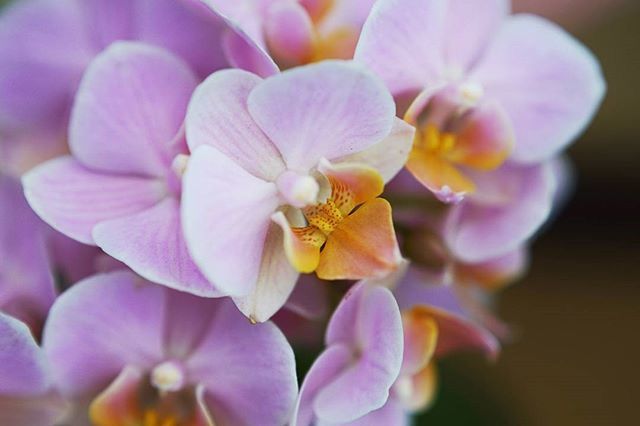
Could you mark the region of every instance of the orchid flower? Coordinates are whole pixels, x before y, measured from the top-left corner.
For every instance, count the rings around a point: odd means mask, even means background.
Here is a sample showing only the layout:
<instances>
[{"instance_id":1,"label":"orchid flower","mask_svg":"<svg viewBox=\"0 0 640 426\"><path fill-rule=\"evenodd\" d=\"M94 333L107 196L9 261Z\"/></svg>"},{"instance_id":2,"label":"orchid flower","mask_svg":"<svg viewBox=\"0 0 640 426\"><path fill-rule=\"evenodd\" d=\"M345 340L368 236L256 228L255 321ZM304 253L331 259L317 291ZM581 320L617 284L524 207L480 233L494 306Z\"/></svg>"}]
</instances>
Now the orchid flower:
<instances>
[{"instance_id":1,"label":"orchid flower","mask_svg":"<svg viewBox=\"0 0 640 426\"><path fill-rule=\"evenodd\" d=\"M307 426L315 424L347 424L383 406L389 397L389 392L400 371L403 355L403 340L402 321L397 304L389 290L380 286L375 286L360 282L350 289L334 313L328 325L326 336L326 348L313 365L304 379L292 417L290 426Z\"/></svg>"},{"instance_id":2,"label":"orchid flower","mask_svg":"<svg viewBox=\"0 0 640 426\"><path fill-rule=\"evenodd\" d=\"M225 70L214 74L198 87L189 106L186 121L187 142L193 154L186 165L183 188L182 217L186 241L193 259L205 275L223 294L232 296L242 311L254 321L265 321L285 303L300 273L315 272L322 279L356 279L386 274L402 260L395 237L389 203L379 197L385 183L400 170L410 148L414 129L395 117L393 100L381 82L352 62L328 61L290 70L264 80L253 74L239 70Z\"/></svg>"},{"instance_id":3,"label":"orchid flower","mask_svg":"<svg viewBox=\"0 0 640 426\"><path fill-rule=\"evenodd\" d=\"M499 343L492 334L472 320L462 307L452 287L432 283L429 276L411 267L406 276L402 277L399 286L393 291L402 310L404 342L404 353L401 369L398 377L392 386L388 400L383 406L352 422L346 423L350 426L363 426L410 425L410 415L427 409L434 401L438 383L436 361L454 352L467 351L478 351L484 354L490 359L495 359L499 350Z\"/></svg>"},{"instance_id":4,"label":"orchid flower","mask_svg":"<svg viewBox=\"0 0 640 426\"><path fill-rule=\"evenodd\" d=\"M179 209L184 156L188 153L184 137L183 122L188 102L199 80L185 62L163 49L137 42L121 42L114 44L96 58L87 71L79 89L70 124L70 144L72 155L52 160L38 167L23 178L26 196L33 209L48 223L59 231L83 243L96 245L146 278L156 282L204 296L214 296L218 294L189 258L182 234Z\"/></svg>"},{"instance_id":5,"label":"orchid flower","mask_svg":"<svg viewBox=\"0 0 640 426\"><path fill-rule=\"evenodd\" d=\"M603 98L605 86L598 62L587 49L560 28L544 19L528 15L509 16L509 0L493 0L486 2L470 2L462 0L380 0L374 7L363 29L354 57L369 67L382 78L399 102L411 102L404 118L418 128L407 168L420 182L445 202L459 202L465 195L480 191L474 175L494 171L506 160L529 165L547 160L569 144L588 124Z\"/></svg>"},{"instance_id":6,"label":"orchid flower","mask_svg":"<svg viewBox=\"0 0 640 426\"><path fill-rule=\"evenodd\" d=\"M64 153L66 149L66 130L73 99L84 71L96 55L117 40L139 40L168 49L188 63L199 78L204 78L212 72L230 65L230 61L224 54L222 44L228 26L208 8L195 0L32 0L18 1L3 10L0 19L0 137L4 153L1 157L0 165L19 174L40 162ZM238 49L250 40L240 40L236 42ZM248 65L251 61L250 54L243 62ZM252 49L244 48L245 55Z\"/></svg>"},{"instance_id":7,"label":"orchid flower","mask_svg":"<svg viewBox=\"0 0 640 426\"><path fill-rule=\"evenodd\" d=\"M282 426L292 408L297 388L293 352L281 332L271 323L252 325L226 300L200 298L146 282L127 271L118 271L107 274L98 275L79 283L58 298L52 309L45 331L43 347L51 364L54 381L64 396L76 401L91 400L89 415L94 425L137 424L224 425L251 424Z\"/></svg>"},{"instance_id":8,"label":"orchid flower","mask_svg":"<svg viewBox=\"0 0 640 426\"><path fill-rule=\"evenodd\" d=\"M16 426L48 426L59 423L68 408L64 400L54 391L50 375L50 369L44 354L38 346L26 325L18 320L0 312L0 424Z\"/></svg>"},{"instance_id":9,"label":"orchid flower","mask_svg":"<svg viewBox=\"0 0 640 426\"><path fill-rule=\"evenodd\" d=\"M476 182L478 190L457 204L442 205L431 201L429 195L421 191L421 185L404 174L390 185L394 195L420 201L401 212L397 209L397 220L414 230L407 237L407 244L415 246L408 247L407 256L417 257L424 263L442 265L454 269L459 265L477 265L511 256L528 244L549 218L558 195L563 189L562 177L555 173L554 166L556 159L537 165L519 165L508 162L490 173L469 172ZM504 278L517 275L518 265L527 266L522 256L513 256L513 273L507 272Z\"/></svg>"},{"instance_id":10,"label":"orchid flower","mask_svg":"<svg viewBox=\"0 0 640 426\"><path fill-rule=\"evenodd\" d=\"M375 0L269 0L265 1L245 0L230 1L218 0L205 0L214 10L226 17L254 41L256 46L270 55L282 69L327 59L351 59L362 27Z\"/></svg>"}]
</instances>

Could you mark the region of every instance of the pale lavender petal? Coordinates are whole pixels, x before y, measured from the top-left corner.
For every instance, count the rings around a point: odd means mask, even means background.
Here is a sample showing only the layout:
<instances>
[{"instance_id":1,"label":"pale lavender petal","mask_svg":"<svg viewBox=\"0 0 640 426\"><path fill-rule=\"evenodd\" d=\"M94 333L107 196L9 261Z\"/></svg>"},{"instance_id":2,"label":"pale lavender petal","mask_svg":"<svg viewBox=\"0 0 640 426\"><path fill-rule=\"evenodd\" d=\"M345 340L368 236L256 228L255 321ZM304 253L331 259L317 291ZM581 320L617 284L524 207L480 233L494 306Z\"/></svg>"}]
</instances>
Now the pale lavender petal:
<instances>
[{"instance_id":1,"label":"pale lavender petal","mask_svg":"<svg viewBox=\"0 0 640 426\"><path fill-rule=\"evenodd\" d=\"M352 422L348 423L342 426L407 426L411 424L410 420L410 416L405 410L401 403L391 396L384 406Z\"/></svg>"},{"instance_id":2,"label":"pale lavender petal","mask_svg":"<svg viewBox=\"0 0 640 426\"><path fill-rule=\"evenodd\" d=\"M185 237L191 256L206 277L224 294L232 296L247 296L255 287L261 267L267 232L272 223L270 218L279 203L275 184L264 181L250 174L231 159L210 146L205 145L198 148L191 157L184 178L182 202L182 219Z\"/></svg>"},{"instance_id":3,"label":"pale lavender petal","mask_svg":"<svg viewBox=\"0 0 640 426\"><path fill-rule=\"evenodd\" d=\"M249 71L262 77L266 77L280 71L277 66L266 50L266 45L264 39L263 23L268 7L276 0L246 1L204 0L207 5L219 16L225 21L227 28L222 40L222 44L225 55L231 66Z\"/></svg>"},{"instance_id":4,"label":"pale lavender petal","mask_svg":"<svg viewBox=\"0 0 640 426\"><path fill-rule=\"evenodd\" d=\"M23 184L27 200L36 213L46 222L54 228L68 236L86 244L95 244L91 235L93 227L101 221L130 215L151 207L165 196L166 190L163 182L145 178L105 175L92 172L83 167L70 157L62 157L48 162L36 168L23 177Z\"/></svg>"},{"instance_id":5,"label":"pale lavender petal","mask_svg":"<svg viewBox=\"0 0 640 426\"><path fill-rule=\"evenodd\" d=\"M329 384L319 391L313 405L316 415L321 421L329 424L346 423L357 419L383 406L389 397L389 390L398 376L399 368L389 371L387 365L364 359L356 362ZM403 347L400 342L400 351Z\"/></svg>"},{"instance_id":6,"label":"pale lavender petal","mask_svg":"<svg viewBox=\"0 0 640 426\"><path fill-rule=\"evenodd\" d=\"M0 122L3 126L20 127L45 124L57 126L56 122L67 117L73 96L85 66L95 54L95 50L83 35L83 17L73 0L50 1L46 0L33 0L26 2L18 2L4 10L0 19L0 111Z\"/></svg>"},{"instance_id":7,"label":"pale lavender petal","mask_svg":"<svg viewBox=\"0 0 640 426\"><path fill-rule=\"evenodd\" d=\"M44 334L43 346L49 360L55 367L52 372L57 385L63 393L72 397L99 391L118 375L125 365L136 365L142 368L152 368L164 357L163 338L163 316L167 293L163 287L149 284L128 271L118 271L107 274L97 275L78 283L58 298L51 310Z\"/></svg>"},{"instance_id":8,"label":"pale lavender petal","mask_svg":"<svg viewBox=\"0 0 640 426\"><path fill-rule=\"evenodd\" d=\"M343 345L338 344L329 347L318 357L307 373L302 384L298 398L292 415L291 426L310 426L315 424L314 401L318 393L322 389L339 375L348 366L352 359L352 354L350 349Z\"/></svg>"},{"instance_id":9,"label":"pale lavender petal","mask_svg":"<svg viewBox=\"0 0 640 426\"><path fill-rule=\"evenodd\" d=\"M321 158L334 159L361 151L372 146L390 134L395 116L395 106L391 97L382 83L363 68L353 63L340 61L326 61L293 69L269 78L257 86L249 95L248 106L251 115L280 151L289 169L305 171L315 167Z\"/></svg>"},{"instance_id":10,"label":"pale lavender petal","mask_svg":"<svg viewBox=\"0 0 640 426\"><path fill-rule=\"evenodd\" d=\"M175 289L206 297L214 297L220 295L202 275L189 256L183 235L180 220L180 203L175 197L167 197L155 206L136 214L101 222L94 227L92 235L96 244L108 254L119 260L150 281L166 285Z\"/></svg>"},{"instance_id":11,"label":"pale lavender petal","mask_svg":"<svg viewBox=\"0 0 640 426\"><path fill-rule=\"evenodd\" d=\"M172 144L182 125L190 97L197 84L196 76L181 59L162 49L141 43L129 42L120 42L114 44L96 58L87 70L80 86L74 106L70 126L70 147L75 157L85 166L96 170L161 177L165 176L177 152Z\"/></svg>"},{"instance_id":12,"label":"pale lavender petal","mask_svg":"<svg viewBox=\"0 0 640 426\"><path fill-rule=\"evenodd\" d=\"M444 56L448 67L457 67L462 71L468 70L481 55L510 12L510 0L485 0L481 2L464 0L449 0L446 21L444 27L446 31L446 37L444 41Z\"/></svg>"},{"instance_id":13,"label":"pale lavender petal","mask_svg":"<svg viewBox=\"0 0 640 426\"><path fill-rule=\"evenodd\" d=\"M448 2L444 0L381 0L375 4L363 28L355 53L355 60L364 63L383 80L394 96L410 93L416 94L428 85L436 84L444 69L444 48L446 15Z\"/></svg>"},{"instance_id":14,"label":"pale lavender petal","mask_svg":"<svg viewBox=\"0 0 640 426\"><path fill-rule=\"evenodd\" d=\"M265 47L263 25L268 8L274 3L281 0L240 0L236 1L218 0L203 0L209 7L229 21L235 23L245 33L260 46Z\"/></svg>"},{"instance_id":15,"label":"pale lavender petal","mask_svg":"<svg viewBox=\"0 0 640 426\"><path fill-rule=\"evenodd\" d=\"M112 43L118 40L127 40L136 37L136 8L141 4L141 0L72 0L74 1L66 6L71 7L83 13L83 21L82 34L95 48L97 53L106 48Z\"/></svg>"},{"instance_id":16,"label":"pale lavender petal","mask_svg":"<svg viewBox=\"0 0 640 426\"><path fill-rule=\"evenodd\" d=\"M5 395L19 397L40 395L46 392L51 385L45 356L38 346L26 325L20 321L7 315L0 313L0 378L0 398Z\"/></svg>"},{"instance_id":17,"label":"pale lavender petal","mask_svg":"<svg viewBox=\"0 0 640 426\"><path fill-rule=\"evenodd\" d=\"M338 344L351 346L360 357L349 368L321 390L314 402L314 411L321 420L328 422L339 423L352 421L384 405L389 395L389 390L400 372L403 354L403 329L399 308L391 292L386 288L359 283L336 310L327 330L327 345Z\"/></svg>"},{"instance_id":18,"label":"pale lavender petal","mask_svg":"<svg viewBox=\"0 0 640 426\"><path fill-rule=\"evenodd\" d=\"M486 94L499 100L512 120L516 136L516 143L513 158L518 161L530 163L539 162L555 154L573 140L589 123L602 101L605 91L605 84L599 64L592 54L579 42L559 27L541 18L525 15L517 15L507 20L470 78L484 84Z\"/></svg>"},{"instance_id":19,"label":"pale lavender petal","mask_svg":"<svg viewBox=\"0 0 640 426\"><path fill-rule=\"evenodd\" d=\"M285 423L293 407L297 391L294 354L283 334L271 323L252 325L243 317L229 301L219 302L216 313L199 346L191 355L188 361L188 368L192 375L203 384L206 390L205 398L210 408L216 424L240 424L281 425Z\"/></svg>"},{"instance_id":20,"label":"pale lavender petal","mask_svg":"<svg viewBox=\"0 0 640 426\"><path fill-rule=\"evenodd\" d=\"M335 162L341 162L362 163L374 167L381 175L386 183L389 181L398 173L403 169L413 144L415 129L403 120L396 118L391 133L378 143L363 151L335 160Z\"/></svg>"},{"instance_id":21,"label":"pale lavender petal","mask_svg":"<svg viewBox=\"0 0 640 426\"><path fill-rule=\"evenodd\" d=\"M48 366L43 351L38 346L26 325L15 319L0 313L0 378L0 424L16 426L49 426L53 424L57 424L66 408L65 402L52 392Z\"/></svg>"},{"instance_id":22,"label":"pale lavender petal","mask_svg":"<svg viewBox=\"0 0 640 426\"><path fill-rule=\"evenodd\" d=\"M239 310L253 322L263 322L269 319L284 306L295 287L299 274L291 265L285 253L282 229L276 223L272 223L267 232L264 245L263 254L257 281L255 287L248 296L233 298Z\"/></svg>"},{"instance_id":23,"label":"pale lavender petal","mask_svg":"<svg viewBox=\"0 0 640 426\"><path fill-rule=\"evenodd\" d=\"M257 76L241 70L226 70L214 74L198 87L194 94L188 109L186 124L187 141L192 152L202 145L210 145L251 173L266 180L274 180L285 169L279 152L254 121L247 109L247 100L251 92L262 80Z\"/></svg>"},{"instance_id":24,"label":"pale lavender petal","mask_svg":"<svg viewBox=\"0 0 640 426\"><path fill-rule=\"evenodd\" d=\"M537 166L519 166L505 165L501 169L484 175L475 180L478 186L477 191L478 200L474 200L474 194L468 200L453 207L448 216L444 225L444 236L448 247L457 258L467 262L480 262L504 255L512 251L532 237L549 216L555 191L553 177L547 165ZM502 201L489 203L481 197L484 191L502 195Z\"/></svg>"},{"instance_id":25,"label":"pale lavender petal","mask_svg":"<svg viewBox=\"0 0 640 426\"><path fill-rule=\"evenodd\" d=\"M209 8L197 0L145 0L140 2L137 12L138 39L161 46L171 51L187 61L200 78L204 78L213 72L227 66L227 61L222 50L221 44L223 35L227 28L223 20Z\"/></svg>"},{"instance_id":26,"label":"pale lavender petal","mask_svg":"<svg viewBox=\"0 0 640 426\"><path fill-rule=\"evenodd\" d=\"M245 70L253 73L261 77L267 77L278 73L279 69L271 57L248 36L241 30L230 22L227 22L231 29L225 33L222 42L223 49L229 64L233 67Z\"/></svg>"},{"instance_id":27,"label":"pale lavender petal","mask_svg":"<svg viewBox=\"0 0 640 426\"><path fill-rule=\"evenodd\" d=\"M33 212L25 200L21 186L17 181L0 174L0 260L0 311L10 314L22 320L36 331L43 325L47 312L55 297L54 283L50 265L47 256L45 236L46 227Z\"/></svg>"}]
</instances>

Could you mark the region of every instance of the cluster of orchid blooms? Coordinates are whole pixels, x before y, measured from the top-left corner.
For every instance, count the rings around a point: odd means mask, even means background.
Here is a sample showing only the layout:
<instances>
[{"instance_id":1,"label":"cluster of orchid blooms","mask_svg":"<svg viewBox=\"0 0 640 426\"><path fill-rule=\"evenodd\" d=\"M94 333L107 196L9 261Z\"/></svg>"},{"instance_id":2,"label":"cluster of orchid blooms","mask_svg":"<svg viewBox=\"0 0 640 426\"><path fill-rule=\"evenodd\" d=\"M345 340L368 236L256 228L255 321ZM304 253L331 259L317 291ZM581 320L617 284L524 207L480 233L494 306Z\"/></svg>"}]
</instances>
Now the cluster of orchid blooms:
<instances>
[{"instance_id":1,"label":"cluster of orchid blooms","mask_svg":"<svg viewBox=\"0 0 640 426\"><path fill-rule=\"evenodd\" d=\"M556 25L532 15L510 15L509 0L17 0L0 15L0 425L196 426L205 425L402 425L431 404L437 389L437 360L453 352L474 350L494 359L509 331L489 310L494 293L520 276L527 266L527 246L567 190L567 173L560 153L590 123L606 88L597 62L588 50ZM293 348L317 347L325 346L304 377L297 377Z\"/></svg>"}]
</instances>

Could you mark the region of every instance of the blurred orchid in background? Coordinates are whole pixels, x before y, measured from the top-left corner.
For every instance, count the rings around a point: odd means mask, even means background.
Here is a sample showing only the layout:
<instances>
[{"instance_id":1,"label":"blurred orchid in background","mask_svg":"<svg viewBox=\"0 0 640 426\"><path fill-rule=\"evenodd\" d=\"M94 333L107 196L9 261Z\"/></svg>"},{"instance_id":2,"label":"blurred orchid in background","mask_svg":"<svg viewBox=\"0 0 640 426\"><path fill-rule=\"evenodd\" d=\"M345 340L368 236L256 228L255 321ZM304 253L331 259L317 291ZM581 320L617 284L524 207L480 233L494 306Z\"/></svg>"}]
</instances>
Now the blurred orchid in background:
<instances>
[{"instance_id":1,"label":"blurred orchid in background","mask_svg":"<svg viewBox=\"0 0 640 426\"><path fill-rule=\"evenodd\" d=\"M604 97L605 85L598 62L586 48L555 24L533 15L510 14L509 1L420 0L15 0L0 17L0 423L23 426L369 425L404 425L434 404L439 386L438 362L456 352L476 352L495 362L511 331L491 310L498 292L522 276L529 265L529 245L565 199L571 184L562 152L589 123Z\"/></svg>"}]
</instances>

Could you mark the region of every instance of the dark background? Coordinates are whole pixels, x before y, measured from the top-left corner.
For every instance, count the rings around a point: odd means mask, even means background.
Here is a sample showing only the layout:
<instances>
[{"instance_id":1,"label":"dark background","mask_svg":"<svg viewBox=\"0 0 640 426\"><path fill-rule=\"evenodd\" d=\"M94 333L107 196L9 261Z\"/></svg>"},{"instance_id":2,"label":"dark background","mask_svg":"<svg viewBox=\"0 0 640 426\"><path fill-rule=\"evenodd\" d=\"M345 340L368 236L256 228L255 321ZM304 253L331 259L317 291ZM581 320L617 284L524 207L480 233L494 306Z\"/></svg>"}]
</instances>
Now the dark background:
<instances>
[{"instance_id":1,"label":"dark background","mask_svg":"<svg viewBox=\"0 0 640 426\"><path fill-rule=\"evenodd\" d=\"M519 335L516 341L506 347L494 366L475 356L460 356L441 363L441 393L435 406L419 421L418 425L624 425L639 424L638 411L640 404L640 282L640 113L640 1L523 0L518 8L547 12L589 46L600 59L608 82L608 94L601 111L591 127L569 151L577 173L575 191L562 213L533 246L533 263L527 277L504 292L498 309L501 317L516 327Z\"/></svg>"}]
</instances>

